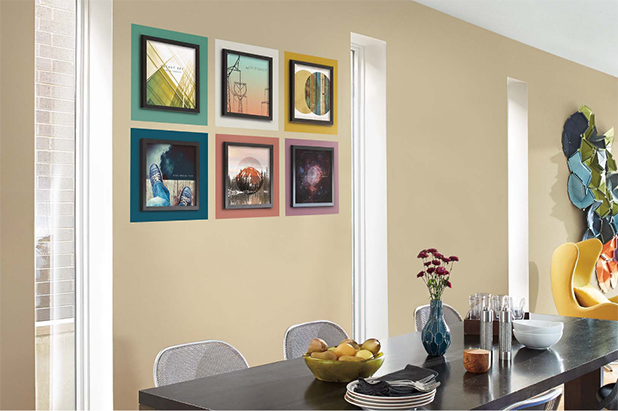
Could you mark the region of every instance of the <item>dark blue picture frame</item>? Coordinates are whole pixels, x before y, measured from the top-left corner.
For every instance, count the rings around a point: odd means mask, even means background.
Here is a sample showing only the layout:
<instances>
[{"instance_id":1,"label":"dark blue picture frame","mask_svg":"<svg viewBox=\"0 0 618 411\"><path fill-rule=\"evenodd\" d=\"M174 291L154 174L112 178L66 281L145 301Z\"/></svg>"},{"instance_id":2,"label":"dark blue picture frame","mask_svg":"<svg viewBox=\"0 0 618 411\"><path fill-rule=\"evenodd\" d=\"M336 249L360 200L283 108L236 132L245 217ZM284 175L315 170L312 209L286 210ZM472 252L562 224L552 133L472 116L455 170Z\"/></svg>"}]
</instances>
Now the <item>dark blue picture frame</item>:
<instances>
[{"instance_id":1,"label":"dark blue picture frame","mask_svg":"<svg viewBox=\"0 0 618 411\"><path fill-rule=\"evenodd\" d=\"M176 221L183 220L208 220L208 133L203 133L131 128L131 156L130 197L130 222ZM142 139L152 139L199 143L199 180L200 206L199 210L183 211L141 211L141 173L140 148Z\"/></svg>"}]
</instances>

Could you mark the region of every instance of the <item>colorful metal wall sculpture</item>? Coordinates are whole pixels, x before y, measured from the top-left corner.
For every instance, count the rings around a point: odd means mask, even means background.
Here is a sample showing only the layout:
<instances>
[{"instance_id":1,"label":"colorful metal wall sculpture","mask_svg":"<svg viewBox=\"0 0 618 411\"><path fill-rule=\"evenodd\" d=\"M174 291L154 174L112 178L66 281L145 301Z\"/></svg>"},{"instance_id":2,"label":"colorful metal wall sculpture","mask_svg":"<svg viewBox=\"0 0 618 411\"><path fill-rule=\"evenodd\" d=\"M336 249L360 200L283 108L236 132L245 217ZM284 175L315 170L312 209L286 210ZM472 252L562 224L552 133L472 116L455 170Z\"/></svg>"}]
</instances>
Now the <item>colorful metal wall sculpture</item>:
<instances>
[{"instance_id":1,"label":"colorful metal wall sculpture","mask_svg":"<svg viewBox=\"0 0 618 411\"><path fill-rule=\"evenodd\" d=\"M595 116L587 106L583 106L580 110L572 115L566 122L564 126L562 139L563 151L567 158L570 175L568 181L568 192L571 202L577 207L586 212L588 228L582 239L597 238L603 243L603 250L596 266L598 283L602 291L607 292L611 288L615 288L618 282L618 175L616 162L611 153L611 147L614 136L614 127L601 136L597 132L595 121Z\"/></svg>"}]
</instances>

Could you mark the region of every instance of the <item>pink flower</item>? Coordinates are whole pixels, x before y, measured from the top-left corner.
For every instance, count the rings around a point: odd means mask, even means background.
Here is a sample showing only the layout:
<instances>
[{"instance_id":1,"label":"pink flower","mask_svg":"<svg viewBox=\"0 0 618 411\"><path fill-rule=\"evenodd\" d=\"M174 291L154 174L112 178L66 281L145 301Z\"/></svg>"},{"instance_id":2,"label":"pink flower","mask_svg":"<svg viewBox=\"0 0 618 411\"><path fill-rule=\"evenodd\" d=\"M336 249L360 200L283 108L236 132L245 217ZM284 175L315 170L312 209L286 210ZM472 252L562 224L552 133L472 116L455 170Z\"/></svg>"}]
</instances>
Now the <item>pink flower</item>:
<instances>
[{"instance_id":1,"label":"pink flower","mask_svg":"<svg viewBox=\"0 0 618 411\"><path fill-rule=\"evenodd\" d=\"M422 259L427 258L428 256L427 252L423 251L422 251L418 254L417 258Z\"/></svg>"},{"instance_id":2,"label":"pink flower","mask_svg":"<svg viewBox=\"0 0 618 411\"><path fill-rule=\"evenodd\" d=\"M426 263L425 261L424 266L426 266L426 267L431 265L431 262L429 261L427 262Z\"/></svg>"},{"instance_id":3,"label":"pink flower","mask_svg":"<svg viewBox=\"0 0 618 411\"><path fill-rule=\"evenodd\" d=\"M452 285L450 281L447 281L446 285L448 286L446 287L452 288Z\"/></svg>"},{"instance_id":4,"label":"pink flower","mask_svg":"<svg viewBox=\"0 0 618 411\"><path fill-rule=\"evenodd\" d=\"M436 259L435 258L432 262L432 264L437 266L440 265L440 261Z\"/></svg>"},{"instance_id":5,"label":"pink flower","mask_svg":"<svg viewBox=\"0 0 618 411\"><path fill-rule=\"evenodd\" d=\"M435 267L430 267L427 269L427 273L431 274L435 271Z\"/></svg>"},{"instance_id":6,"label":"pink flower","mask_svg":"<svg viewBox=\"0 0 618 411\"><path fill-rule=\"evenodd\" d=\"M458 262L459 260L460 259L456 256L450 256L449 259L450 262Z\"/></svg>"},{"instance_id":7,"label":"pink flower","mask_svg":"<svg viewBox=\"0 0 618 411\"><path fill-rule=\"evenodd\" d=\"M426 274L424 273L426 272L422 271L417 274L417 278L420 278L424 276Z\"/></svg>"},{"instance_id":8,"label":"pink flower","mask_svg":"<svg viewBox=\"0 0 618 411\"><path fill-rule=\"evenodd\" d=\"M441 275L446 275L444 274L446 271L444 267L437 267L436 272L436 274Z\"/></svg>"},{"instance_id":9,"label":"pink flower","mask_svg":"<svg viewBox=\"0 0 618 411\"><path fill-rule=\"evenodd\" d=\"M437 252L437 249L433 248L430 248L426 250L427 252L432 253L432 254Z\"/></svg>"}]
</instances>

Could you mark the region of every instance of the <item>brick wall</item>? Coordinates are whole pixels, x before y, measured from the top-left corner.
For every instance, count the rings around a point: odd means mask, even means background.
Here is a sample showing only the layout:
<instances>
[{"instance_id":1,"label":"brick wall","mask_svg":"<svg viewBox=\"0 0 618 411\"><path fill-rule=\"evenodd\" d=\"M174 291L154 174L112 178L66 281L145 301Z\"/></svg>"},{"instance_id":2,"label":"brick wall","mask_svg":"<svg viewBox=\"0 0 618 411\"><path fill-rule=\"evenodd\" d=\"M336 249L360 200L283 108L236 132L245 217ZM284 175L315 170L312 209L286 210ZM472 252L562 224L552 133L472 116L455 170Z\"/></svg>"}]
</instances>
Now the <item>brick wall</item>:
<instances>
[{"instance_id":1,"label":"brick wall","mask_svg":"<svg viewBox=\"0 0 618 411\"><path fill-rule=\"evenodd\" d=\"M36 61L36 127L35 132L36 146L36 202L35 251L36 273L36 320L41 321L74 318L74 151L75 37L75 0L36 0L36 34L35 39Z\"/></svg>"}]
</instances>

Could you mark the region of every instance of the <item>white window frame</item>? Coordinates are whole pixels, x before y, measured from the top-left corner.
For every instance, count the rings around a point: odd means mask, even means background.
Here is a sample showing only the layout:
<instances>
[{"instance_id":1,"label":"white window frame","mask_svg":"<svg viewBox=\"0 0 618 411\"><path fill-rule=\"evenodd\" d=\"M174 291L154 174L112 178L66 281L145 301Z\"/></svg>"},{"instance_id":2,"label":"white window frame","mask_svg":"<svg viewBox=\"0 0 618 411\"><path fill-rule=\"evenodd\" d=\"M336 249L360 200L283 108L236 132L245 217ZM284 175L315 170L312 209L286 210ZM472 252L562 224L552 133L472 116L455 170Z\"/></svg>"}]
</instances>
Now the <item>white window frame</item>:
<instances>
[{"instance_id":1,"label":"white window frame","mask_svg":"<svg viewBox=\"0 0 618 411\"><path fill-rule=\"evenodd\" d=\"M388 338L388 281L387 224L386 101L386 42L351 32L351 67L352 89L351 97L352 117L353 238L353 289L354 307L353 334L357 340L362 341L369 337L378 338ZM367 193L366 186L372 186L371 194ZM368 117L365 113L372 113Z\"/></svg>"},{"instance_id":2,"label":"white window frame","mask_svg":"<svg viewBox=\"0 0 618 411\"><path fill-rule=\"evenodd\" d=\"M113 213L113 180L110 175L112 168L112 101L113 43L112 30L113 8L112 0L77 0L76 119L76 171L75 190L76 196L75 249L76 287L75 333L76 339L76 410L103 409L113 409ZM108 196L99 196L99 192L106 192Z\"/></svg>"}]
</instances>

